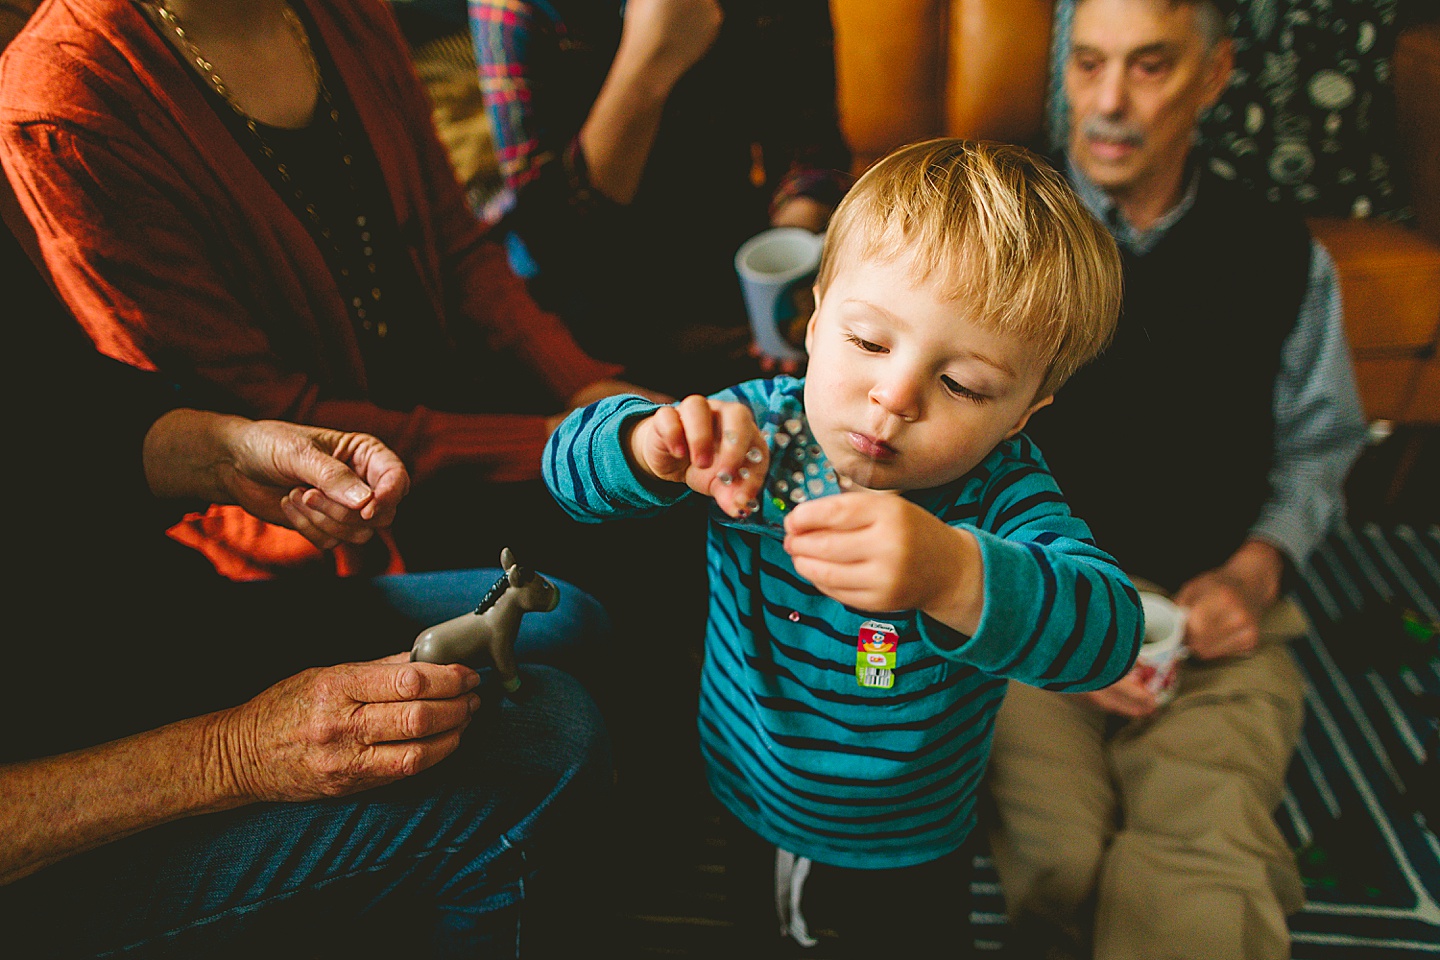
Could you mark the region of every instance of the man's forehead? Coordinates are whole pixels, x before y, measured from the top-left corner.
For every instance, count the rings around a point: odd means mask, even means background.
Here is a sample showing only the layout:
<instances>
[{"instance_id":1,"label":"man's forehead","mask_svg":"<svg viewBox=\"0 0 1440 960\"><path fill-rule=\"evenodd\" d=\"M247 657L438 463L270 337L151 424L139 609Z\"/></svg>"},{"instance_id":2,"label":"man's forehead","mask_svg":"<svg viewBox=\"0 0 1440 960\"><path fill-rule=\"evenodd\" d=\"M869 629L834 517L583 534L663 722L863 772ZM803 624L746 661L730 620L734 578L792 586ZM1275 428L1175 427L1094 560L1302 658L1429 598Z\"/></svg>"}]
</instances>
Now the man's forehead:
<instances>
[{"instance_id":1,"label":"man's forehead","mask_svg":"<svg viewBox=\"0 0 1440 960\"><path fill-rule=\"evenodd\" d=\"M1181 49L1197 45L1202 37L1196 5L1162 0L1080 0L1076 5L1070 32L1070 49L1083 48L1110 49L1121 44L1126 52L1134 52L1147 47ZM1106 12L1120 16L1105 16Z\"/></svg>"}]
</instances>

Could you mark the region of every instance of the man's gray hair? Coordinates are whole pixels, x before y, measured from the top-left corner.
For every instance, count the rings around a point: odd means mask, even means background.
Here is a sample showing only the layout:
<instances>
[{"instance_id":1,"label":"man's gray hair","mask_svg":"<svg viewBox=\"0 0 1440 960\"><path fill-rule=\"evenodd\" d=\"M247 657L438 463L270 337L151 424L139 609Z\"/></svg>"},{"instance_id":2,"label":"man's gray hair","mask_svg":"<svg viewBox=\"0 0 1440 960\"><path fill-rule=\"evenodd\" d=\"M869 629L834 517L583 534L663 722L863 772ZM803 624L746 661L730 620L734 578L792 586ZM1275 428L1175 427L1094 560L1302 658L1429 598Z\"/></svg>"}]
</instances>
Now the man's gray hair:
<instances>
[{"instance_id":1,"label":"man's gray hair","mask_svg":"<svg viewBox=\"0 0 1440 960\"><path fill-rule=\"evenodd\" d=\"M1231 35L1230 19L1235 9L1234 0L1155 0L1155 2L1165 2L1171 7L1186 6L1194 9L1196 25L1203 39L1206 53L1213 51L1217 44ZM1075 0L1076 8L1086 0Z\"/></svg>"},{"instance_id":2,"label":"man's gray hair","mask_svg":"<svg viewBox=\"0 0 1440 960\"><path fill-rule=\"evenodd\" d=\"M1196 25L1204 40L1206 52L1212 51L1218 43L1230 36L1230 19L1232 4L1211 0L1169 0L1174 5L1188 5L1194 9Z\"/></svg>"}]
</instances>

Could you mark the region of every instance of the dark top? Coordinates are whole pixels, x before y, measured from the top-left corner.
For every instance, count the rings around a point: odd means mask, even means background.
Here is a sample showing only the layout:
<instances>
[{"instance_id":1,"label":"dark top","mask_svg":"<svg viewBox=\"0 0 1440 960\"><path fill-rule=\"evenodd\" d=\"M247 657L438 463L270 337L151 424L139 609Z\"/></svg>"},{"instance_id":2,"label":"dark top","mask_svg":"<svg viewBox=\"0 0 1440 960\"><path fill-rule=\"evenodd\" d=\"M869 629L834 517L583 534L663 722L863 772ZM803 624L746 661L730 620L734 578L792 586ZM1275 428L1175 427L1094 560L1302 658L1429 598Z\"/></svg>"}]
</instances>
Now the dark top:
<instances>
[{"instance_id":1,"label":"dark top","mask_svg":"<svg viewBox=\"0 0 1440 960\"><path fill-rule=\"evenodd\" d=\"M549 409L543 389L515 363L498 363L488 350L469 353L463 365L436 325L417 321L431 310L408 251L416 238L403 236L378 161L347 90L304 4L293 6L304 25L324 84L312 122L302 129L278 128L245 118L193 70L186 71L240 145L314 239L348 307L367 372L367 396L383 406L401 410L424 404L447 410L483 413Z\"/></svg>"},{"instance_id":2,"label":"dark top","mask_svg":"<svg viewBox=\"0 0 1440 960\"><path fill-rule=\"evenodd\" d=\"M685 362L673 354L687 326L745 327L746 319L732 260L742 242L768 226L768 209L776 198L800 194L834 205L847 185L851 156L840 132L836 105L832 28L827 0L726 0L724 22L710 51L681 78L668 98L638 193L628 206L613 204L591 186L577 139L615 57L622 32L624 4L613 0L527 0L519 4L471 0L472 24L509 202L501 222L524 252L511 260L534 275L530 287L543 306L560 311L588 351L649 374L659 362L662 374ZM703 379L659 385L700 392L718 389L755 370L694 370Z\"/></svg>"},{"instance_id":3,"label":"dark top","mask_svg":"<svg viewBox=\"0 0 1440 960\"><path fill-rule=\"evenodd\" d=\"M1282 346L1294 325L1309 274L1310 240L1304 222L1277 210L1237 186L1205 174L1194 206L1149 253L1139 257L1123 250L1125 293L1116 339L1108 350L1061 388L1052 407L1037 412L1027 427L1076 513L1090 524L1100 545L1112 553L1126 570L1173 590L1190 577L1221 564L1241 544L1271 491L1267 478L1273 451L1273 395Z\"/></svg>"}]
</instances>

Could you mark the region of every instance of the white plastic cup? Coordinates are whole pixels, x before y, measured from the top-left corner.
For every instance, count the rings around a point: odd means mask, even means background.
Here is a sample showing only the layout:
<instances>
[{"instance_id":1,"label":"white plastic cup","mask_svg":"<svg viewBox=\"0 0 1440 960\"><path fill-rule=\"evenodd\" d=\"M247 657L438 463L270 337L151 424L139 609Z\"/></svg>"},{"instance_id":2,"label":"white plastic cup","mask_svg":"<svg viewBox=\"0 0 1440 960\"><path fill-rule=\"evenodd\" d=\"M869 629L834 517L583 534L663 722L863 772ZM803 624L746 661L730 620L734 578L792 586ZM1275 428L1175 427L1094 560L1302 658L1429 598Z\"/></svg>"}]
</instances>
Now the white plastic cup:
<instances>
[{"instance_id":1,"label":"white plastic cup","mask_svg":"<svg viewBox=\"0 0 1440 960\"><path fill-rule=\"evenodd\" d=\"M1186 610L1162 595L1141 591L1140 596L1145 619L1145 633L1135 667L1141 681L1156 697L1160 705L1166 704L1174 697L1179 665L1188 655L1188 649L1184 645Z\"/></svg>"},{"instance_id":2,"label":"white plastic cup","mask_svg":"<svg viewBox=\"0 0 1440 960\"><path fill-rule=\"evenodd\" d=\"M786 338L783 331L799 317L803 304L811 303L809 295L818 269L824 237L794 226L768 229L746 241L735 254L735 267L740 280L747 312L756 344L762 353L772 358L802 360L806 354Z\"/></svg>"}]
</instances>

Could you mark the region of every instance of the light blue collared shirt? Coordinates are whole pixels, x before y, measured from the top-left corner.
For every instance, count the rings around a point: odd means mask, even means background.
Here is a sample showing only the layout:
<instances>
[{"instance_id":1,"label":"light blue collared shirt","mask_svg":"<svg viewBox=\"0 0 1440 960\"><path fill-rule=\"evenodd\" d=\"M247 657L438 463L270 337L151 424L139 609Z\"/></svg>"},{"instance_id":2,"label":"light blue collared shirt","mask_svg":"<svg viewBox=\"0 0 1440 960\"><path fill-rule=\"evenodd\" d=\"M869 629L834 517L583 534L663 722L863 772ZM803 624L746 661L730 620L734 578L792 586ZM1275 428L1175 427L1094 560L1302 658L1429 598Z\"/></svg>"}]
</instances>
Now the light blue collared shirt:
<instances>
[{"instance_id":1,"label":"light blue collared shirt","mask_svg":"<svg viewBox=\"0 0 1440 960\"><path fill-rule=\"evenodd\" d=\"M1272 492L1249 534L1278 548L1299 567L1344 513L1343 485L1350 469L1363 446L1367 431L1357 392L1343 322L1342 298L1333 260L1322 244L1312 238L1309 277L1293 330L1284 342L1274 392L1275 445L1269 479ZM1090 180L1067 157L1067 175L1080 198L1123 248L1138 258L1147 255L1196 203L1201 176L1198 166L1194 167L1181 200L1146 230L1131 227L1112 198Z\"/></svg>"}]
</instances>

